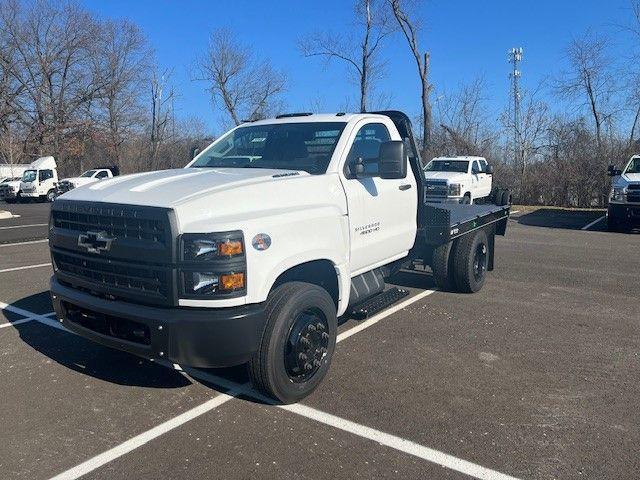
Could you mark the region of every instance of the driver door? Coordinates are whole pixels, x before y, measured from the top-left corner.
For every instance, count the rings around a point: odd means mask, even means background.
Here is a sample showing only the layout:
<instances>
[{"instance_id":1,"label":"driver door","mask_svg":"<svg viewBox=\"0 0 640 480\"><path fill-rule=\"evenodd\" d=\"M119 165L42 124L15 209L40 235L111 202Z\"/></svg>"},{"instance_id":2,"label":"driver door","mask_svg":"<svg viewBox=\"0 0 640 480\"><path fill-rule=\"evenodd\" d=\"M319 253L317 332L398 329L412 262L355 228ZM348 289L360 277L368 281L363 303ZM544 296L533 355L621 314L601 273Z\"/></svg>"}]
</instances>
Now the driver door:
<instances>
[{"instance_id":1,"label":"driver door","mask_svg":"<svg viewBox=\"0 0 640 480\"><path fill-rule=\"evenodd\" d=\"M350 151L347 156L341 178L347 198L350 230L350 266L352 276L365 272L406 255L414 244L416 232L417 196L417 188L414 177L409 168L405 179L381 179L378 172L380 146L384 142L391 140L388 126L383 123L370 123L357 127L355 135L352 139ZM361 163L364 171L356 175L356 163Z\"/></svg>"}]
</instances>

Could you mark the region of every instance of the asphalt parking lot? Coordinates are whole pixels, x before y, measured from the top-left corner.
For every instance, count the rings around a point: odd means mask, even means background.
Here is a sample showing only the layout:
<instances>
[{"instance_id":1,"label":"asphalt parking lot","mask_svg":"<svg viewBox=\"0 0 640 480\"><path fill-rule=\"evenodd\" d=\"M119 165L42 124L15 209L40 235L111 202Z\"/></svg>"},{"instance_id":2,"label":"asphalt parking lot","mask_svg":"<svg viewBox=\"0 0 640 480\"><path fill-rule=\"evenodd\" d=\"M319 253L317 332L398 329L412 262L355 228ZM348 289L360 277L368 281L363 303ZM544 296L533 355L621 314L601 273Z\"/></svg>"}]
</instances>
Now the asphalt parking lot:
<instances>
[{"instance_id":1,"label":"asphalt parking lot","mask_svg":"<svg viewBox=\"0 0 640 480\"><path fill-rule=\"evenodd\" d=\"M48 296L49 256L45 240L48 204L34 204L0 206L22 216L0 221L0 230L0 388L3 397L0 415L0 477L20 479L63 478L375 478L596 478L635 479L640 471L640 234L605 233L600 211L577 215L555 212L516 213L509 222L507 237L497 239L497 267L479 294L465 295L434 291L429 273L403 271L395 281L411 289L411 296L396 307L362 323L347 319L340 329L339 343L329 375L316 392L299 404L285 407L271 405L249 390L243 368L184 372L94 344L58 328Z\"/></svg>"}]
</instances>

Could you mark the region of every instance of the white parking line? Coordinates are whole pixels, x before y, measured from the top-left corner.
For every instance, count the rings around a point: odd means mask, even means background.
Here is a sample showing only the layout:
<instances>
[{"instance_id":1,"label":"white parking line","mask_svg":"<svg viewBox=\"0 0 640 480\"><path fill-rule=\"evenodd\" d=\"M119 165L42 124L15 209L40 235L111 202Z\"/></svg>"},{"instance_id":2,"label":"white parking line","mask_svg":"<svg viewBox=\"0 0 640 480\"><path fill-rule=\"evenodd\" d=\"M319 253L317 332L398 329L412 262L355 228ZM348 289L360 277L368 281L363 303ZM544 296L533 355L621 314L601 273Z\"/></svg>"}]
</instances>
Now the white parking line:
<instances>
[{"instance_id":1,"label":"white parking line","mask_svg":"<svg viewBox=\"0 0 640 480\"><path fill-rule=\"evenodd\" d=\"M516 211L511 211L510 214L515 214L521 212L518 210L514 210Z\"/></svg>"},{"instance_id":2,"label":"white parking line","mask_svg":"<svg viewBox=\"0 0 640 480\"><path fill-rule=\"evenodd\" d=\"M8 226L4 226L0 227L0 230L4 230L20 228L39 227L48 225L47 223L44 223L40 224L32 224L24 225Z\"/></svg>"},{"instance_id":3,"label":"white parking line","mask_svg":"<svg viewBox=\"0 0 640 480\"><path fill-rule=\"evenodd\" d=\"M0 323L0 329L18 325L32 321L37 320L33 316L35 314L31 314L32 316L28 316L24 318L13 321L9 321L6 323ZM11 311L13 310L6 307L10 307L9 306L0 302L0 310L6 310ZM44 317L49 317L56 314L54 312L41 315ZM17 313L19 314L25 316L21 313ZM17 312L12 312L15 313Z\"/></svg>"},{"instance_id":4,"label":"white parking line","mask_svg":"<svg viewBox=\"0 0 640 480\"><path fill-rule=\"evenodd\" d=\"M53 477L51 480L71 480L76 479L144 445L154 439L212 410L235 398L238 393L237 391L230 391L228 394L220 393L215 397L208 401L124 442L111 449L104 452L72 468Z\"/></svg>"},{"instance_id":5,"label":"white parking line","mask_svg":"<svg viewBox=\"0 0 640 480\"><path fill-rule=\"evenodd\" d=\"M279 405L279 408L353 434L367 439L438 465L470 476L478 479L489 480L516 480L516 478L428 447L419 444L403 438L399 437L323 412L301 404L293 404L291 405Z\"/></svg>"},{"instance_id":6,"label":"white parking line","mask_svg":"<svg viewBox=\"0 0 640 480\"><path fill-rule=\"evenodd\" d=\"M16 267L4 269L0 270L0 274L1 273L16 271L29 269L38 268L49 266L50 268L51 264L50 262L48 263L38 264L19 267Z\"/></svg>"},{"instance_id":7,"label":"white parking line","mask_svg":"<svg viewBox=\"0 0 640 480\"><path fill-rule=\"evenodd\" d=\"M603 215L603 216L592 222L588 224L581 228L581 230L587 230L601 221L606 218L606 215Z\"/></svg>"},{"instance_id":8,"label":"white parking line","mask_svg":"<svg viewBox=\"0 0 640 480\"><path fill-rule=\"evenodd\" d=\"M48 239L41 239L39 240L35 240L22 242L12 243L7 243L1 244L0 242L0 247L4 247L15 246L23 245L36 244L41 243L48 242Z\"/></svg>"}]
</instances>

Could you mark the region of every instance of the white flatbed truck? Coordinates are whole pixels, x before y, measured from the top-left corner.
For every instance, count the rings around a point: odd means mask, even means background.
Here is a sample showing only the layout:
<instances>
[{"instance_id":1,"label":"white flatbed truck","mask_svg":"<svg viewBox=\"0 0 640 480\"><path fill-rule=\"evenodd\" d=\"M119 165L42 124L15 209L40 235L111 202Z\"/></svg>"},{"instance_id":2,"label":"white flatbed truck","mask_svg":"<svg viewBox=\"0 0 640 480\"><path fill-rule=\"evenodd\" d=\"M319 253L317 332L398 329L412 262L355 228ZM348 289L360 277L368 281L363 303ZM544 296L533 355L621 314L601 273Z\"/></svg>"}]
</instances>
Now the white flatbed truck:
<instances>
[{"instance_id":1,"label":"white flatbed truck","mask_svg":"<svg viewBox=\"0 0 640 480\"><path fill-rule=\"evenodd\" d=\"M57 316L67 328L98 343L148 358L161 359L190 367L222 367L247 363L252 383L261 391L285 403L298 401L315 389L328 371L336 343L338 316L367 317L391 305L409 293L398 288L385 288L385 279L404 267L419 263L432 267L437 286L463 292L478 292L494 264L494 237L506 233L509 206L423 204L424 184L419 154L407 116L398 111L358 114L293 114L242 124L214 142L184 168L117 177L74 189L60 196L52 205L49 240L54 269L50 290Z\"/></svg>"}]
</instances>

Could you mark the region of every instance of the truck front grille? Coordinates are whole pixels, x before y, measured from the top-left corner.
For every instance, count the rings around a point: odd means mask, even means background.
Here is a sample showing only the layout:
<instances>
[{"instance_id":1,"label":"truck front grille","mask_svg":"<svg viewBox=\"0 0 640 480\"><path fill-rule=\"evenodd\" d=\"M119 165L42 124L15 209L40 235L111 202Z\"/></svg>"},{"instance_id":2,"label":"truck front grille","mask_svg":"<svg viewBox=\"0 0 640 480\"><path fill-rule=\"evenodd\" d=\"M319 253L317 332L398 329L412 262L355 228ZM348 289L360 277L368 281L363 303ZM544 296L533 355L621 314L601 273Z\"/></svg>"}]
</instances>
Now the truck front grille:
<instances>
[{"instance_id":1,"label":"truck front grille","mask_svg":"<svg viewBox=\"0 0 640 480\"><path fill-rule=\"evenodd\" d=\"M632 184L627 187L627 201L629 202L640 203L640 184Z\"/></svg>"},{"instance_id":2,"label":"truck front grille","mask_svg":"<svg viewBox=\"0 0 640 480\"><path fill-rule=\"evenodd\" d=\"M65 202L65 208L52 210L53 225L57 228L85 233L89 231L103 231L110 235L120 238L130 238L160 243L166 246L169 238L165 223L161 219L145 218L140 208L105 204L87 204L83 202L70 202Z\"/></svg>"},{"instance_id":3,"label":"truck front grille","mask_svg":"<svg viewBox=\"0 0 640 480\"><path fill-rule=\"evenodd\" d=\"M425 197L446 197L448 193L448 189L446 181L445 182L441 182L427 181L425 184Z\"/></svg>"},{"instance_id":4,"label":"truck front grille","mask_svg":"<svg viewBox=\"0 0 640 480\"><path fill-rule=\"evenodd\" d=\"M102 287L112 287L117 297L117 290L121 289L151 297L165 298L169 291L169 285L170 271L161 267L136 264L121 263L95 258L90 259L83 256L54 251L53 259L57 269L66 274Z\"/></svg>"},{"instance_id":5,"label":"truck front grille","mask_svg":"<svg viewBox=\"0 0 640 480\"><path fill-rule=\"evenodd\" d=\"M53 203L51 216L50 245L58 280L74 288L105 298L116 298L134 303L167 306L175 303L174 235L172 229L171 210L153 207L67 200L60 198ZM92 237L101 248L92 249ZM101 238L109 238L107 243L99 243Z\"/></svg>"}]
</instances>

